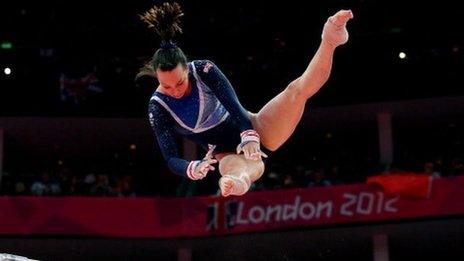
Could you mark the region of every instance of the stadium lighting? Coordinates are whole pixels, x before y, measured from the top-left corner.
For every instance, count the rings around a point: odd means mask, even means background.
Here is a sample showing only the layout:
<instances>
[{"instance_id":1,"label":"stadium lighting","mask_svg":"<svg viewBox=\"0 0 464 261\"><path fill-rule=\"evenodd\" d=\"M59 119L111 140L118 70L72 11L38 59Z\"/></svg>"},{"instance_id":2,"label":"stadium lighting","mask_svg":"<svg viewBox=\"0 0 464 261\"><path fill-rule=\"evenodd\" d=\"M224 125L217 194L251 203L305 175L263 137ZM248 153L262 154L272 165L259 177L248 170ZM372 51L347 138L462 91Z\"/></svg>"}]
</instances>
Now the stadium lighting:
<instances>
[{"instance_id":1,"label":"stadium lighting","mask_svg":"<svg viewBox=\"0 0 464 261\"><path fill-rule=\"evenodd\" d=\"M4 74L6 75L10 75L12 72L11 68L7 67L5 68L4 69Z\"/></svg>"},{"instance_id":2,"label":"stadium lighting","mask_svg":"<svg viewBox=\"0 0 464 261\"><path fill-rule=\"evenodd\" d=\"M401 59L405 59L406 57L406 53L402 52L399 53L399 58Z\"/></svg>"}]
</instances>

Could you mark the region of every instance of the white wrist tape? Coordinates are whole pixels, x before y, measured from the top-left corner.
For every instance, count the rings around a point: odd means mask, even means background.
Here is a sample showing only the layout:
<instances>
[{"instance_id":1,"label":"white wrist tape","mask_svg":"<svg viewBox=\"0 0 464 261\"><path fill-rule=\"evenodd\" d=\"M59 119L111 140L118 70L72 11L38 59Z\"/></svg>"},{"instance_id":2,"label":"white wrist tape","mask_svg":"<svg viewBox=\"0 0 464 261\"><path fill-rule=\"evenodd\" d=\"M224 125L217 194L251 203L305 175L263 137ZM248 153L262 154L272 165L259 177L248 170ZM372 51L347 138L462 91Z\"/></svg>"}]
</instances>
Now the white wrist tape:
<instances>
[{"instance_id":1,"label":"white wrist tape","mask_svg":"<svg viewBox=\"0 0 464 261\"><path fill-rule=\"evenodd\" d=\"M200 179L204 177L200 172L195 172L196 169L201 162L200 160L195 160L197 161L191 161L188 166L187 169L187 174L188 178L193 179L191 180L196 180Z\"/></svg>"},{"instance_id":2,"label":"white wrist tape","mask_svg":"<svg viewBox=\"0 0 464 261\"><path fill-rule=\"evenodd\" d=\"M241 146L242 146L251 141L253 141L259 143L260 143L260 137L258 133L255 130L251 129L249 130L244 131L240 134L241 138Z\"/></svg>"}]
</instances>

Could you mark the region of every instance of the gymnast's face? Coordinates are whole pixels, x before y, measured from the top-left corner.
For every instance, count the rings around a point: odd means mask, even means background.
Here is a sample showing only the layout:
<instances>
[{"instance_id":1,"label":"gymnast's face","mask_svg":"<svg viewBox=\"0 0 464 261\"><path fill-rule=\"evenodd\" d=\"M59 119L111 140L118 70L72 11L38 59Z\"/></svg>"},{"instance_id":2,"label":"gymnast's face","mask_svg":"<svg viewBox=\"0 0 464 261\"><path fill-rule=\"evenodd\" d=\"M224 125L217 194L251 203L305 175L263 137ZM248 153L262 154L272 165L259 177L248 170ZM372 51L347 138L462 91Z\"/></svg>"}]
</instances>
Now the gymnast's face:
<instances>
[{"instance_id":1,"label":"gymnast's face","mask_svg":"<svg viewBox=\"0 0 464 261\"><path fill-rule=\"evenodd\" d=\"M186 68L180 64L178 64L177 67L170 71L162 71L158 69L156 72L156 75L160 85L161 92L165 94L174 98L179 99L187 95L190 91L190 85L188 75L188 68Z\"/></svg>"}]
</instances>

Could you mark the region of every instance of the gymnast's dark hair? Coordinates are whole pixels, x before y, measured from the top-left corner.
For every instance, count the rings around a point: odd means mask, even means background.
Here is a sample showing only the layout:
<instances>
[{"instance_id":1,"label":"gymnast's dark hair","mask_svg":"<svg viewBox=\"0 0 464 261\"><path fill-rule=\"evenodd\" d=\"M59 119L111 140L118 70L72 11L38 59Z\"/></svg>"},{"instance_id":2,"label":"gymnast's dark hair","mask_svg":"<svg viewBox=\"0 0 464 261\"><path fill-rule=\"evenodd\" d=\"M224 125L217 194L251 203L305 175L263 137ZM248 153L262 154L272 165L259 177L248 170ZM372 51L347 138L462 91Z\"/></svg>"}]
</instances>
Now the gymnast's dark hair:
<instances>
[{"instance_id":1,"label":"gymnast's dark hair","mask_svg":"<svg viewBox=\"0 0 464 261\"><path fill-rule=\"evenodd\" d=\"M159 6L154 6L142 15L140 15L140 19L146 23L151 30L152 28L161 39L161 43L159 48L148 63L141 69L136 78L136 80L141 76L149 74L155 75L154 74L158 69L162 71L169 71L175 69L179 63L186 68L188 59L181 49L177 46L173 40L176 35L182 33L182 29L180 26L180 18L184 15L179 4L175 2L171 3L166 2Z\"/></svg>"}]
</instances>

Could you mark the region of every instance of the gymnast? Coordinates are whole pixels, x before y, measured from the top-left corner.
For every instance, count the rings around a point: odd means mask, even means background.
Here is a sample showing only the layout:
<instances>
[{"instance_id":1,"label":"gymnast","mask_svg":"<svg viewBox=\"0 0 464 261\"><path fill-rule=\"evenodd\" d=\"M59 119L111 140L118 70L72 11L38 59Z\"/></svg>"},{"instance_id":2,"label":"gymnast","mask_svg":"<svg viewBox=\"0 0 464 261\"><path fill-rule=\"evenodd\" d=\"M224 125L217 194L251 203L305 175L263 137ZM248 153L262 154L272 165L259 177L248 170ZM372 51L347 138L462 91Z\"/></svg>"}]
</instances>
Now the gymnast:
<instances>
[{"instance_id":1,"label":"gymnast","mask_svg":"<svg viewBox=\"0 0 464 261\"><path fill-rule=\"evenodd\" d=\"M349 40L345 24L354 16L350 10L341 10L329 18L324 25L320 44L315 54L304 72L256 113L251 113L242 107L230 82L217 65L208 60L200 60L188 61L186 56L174 41L175 36L182 32L180 22L183 12L179 4L174 2L155 6L139 17L161 37L161 43L151 59L140 71L136 78L145 75L156 77L159 83L150 100L148 108L149 120L164 158L170 170L174 173L193 180L201 180L218 164L220 174L219 187L223 196L246 194L252 183L261 177L264 171L263 159L271 152L276 150L292 135L302 116L307 100L315 94L329 78L335 49ZM193 141L208 151L203 159L189 161L181 158L176 140L179 135Z\"/></svg>"}]
</instances>

